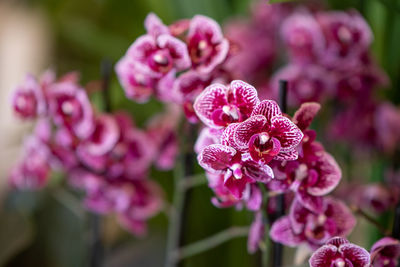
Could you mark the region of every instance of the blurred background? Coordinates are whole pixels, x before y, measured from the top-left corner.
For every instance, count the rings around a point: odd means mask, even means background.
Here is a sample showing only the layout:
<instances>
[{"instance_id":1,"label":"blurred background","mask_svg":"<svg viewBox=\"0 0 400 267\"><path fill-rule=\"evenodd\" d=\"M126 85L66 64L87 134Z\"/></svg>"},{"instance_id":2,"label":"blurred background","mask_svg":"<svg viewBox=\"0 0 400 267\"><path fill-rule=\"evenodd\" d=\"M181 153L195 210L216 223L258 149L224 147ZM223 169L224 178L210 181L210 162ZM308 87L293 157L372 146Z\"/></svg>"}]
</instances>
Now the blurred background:
<instances>
[{"instance_id":1,"label":"blurred background","mask_svg":"<svg viewBox=\"0 0 400 267\"><path fill-rule=\"evenodd\" d=\"M108 59L115 63L138 36L144 33L143 20L149 12L154 12L167 24L182 18L189 18L196 14L204 14L222 23L235 17L247 17L252 0L44 0L4 1L0 3L0 216L0 266L14 267L19 266L63 267L87 266L90 245L89 217L80 201L80 193L64 186L59 174L55 174L50 185L40 192L12 192L8 189L7 180L9 170L18 157L23 138L31 130L32 126L15 118L11 112L10 95L15 86L22 80L26 72L38 75L48 68L54 68L59 74L73 70L80 70L83 85L100 78L100 65L103 59ZM379 97L390 100L397 105L400 101L399 83L400 79L400 0L339 0L319 1L331 9L359 9L371 27L375 37L372 47L374 57L390 78L389 89L379 91ZM105 266L163 266L166 236L168 217L162 213L150 221L150 231L146 237L138 239L120 228L112 217L104 217ZM250 213L231 209L217 209L209 203L212 193L206 185L194 188L188 215L189 226L184 235L188 242L201 239L233 225L249 225L253 219ZM186 266L256 266L257 256L246 254L246 237L234 239L212 250L186 260ZM162 110L162 105L154 100L143 106L127 100L114 74L111 87L113 107L129 111L139 126L149 117ZM151 176L160 183L171 202L173 172L161 172L153 170ZM362 175L368 175L370 180L380 180L384 163L379 160ZM366 238L359 234L366 230L362 220L354 235L359 239ZM346 165L346 157L339 157L340 166ZM328 152L334 144L325 139ZM336 149L333 154L342 156L341 151ZM94 103L97 96L93 95Z\"/></svg>"}]
</instances>

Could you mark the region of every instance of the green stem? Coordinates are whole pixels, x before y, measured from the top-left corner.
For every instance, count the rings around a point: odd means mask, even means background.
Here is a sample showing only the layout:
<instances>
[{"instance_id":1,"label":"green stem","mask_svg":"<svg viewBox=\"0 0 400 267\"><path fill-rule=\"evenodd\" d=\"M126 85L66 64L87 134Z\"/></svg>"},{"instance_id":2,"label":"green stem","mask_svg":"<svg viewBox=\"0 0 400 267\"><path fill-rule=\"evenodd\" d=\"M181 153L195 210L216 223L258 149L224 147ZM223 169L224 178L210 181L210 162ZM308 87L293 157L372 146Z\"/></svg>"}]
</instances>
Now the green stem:
<instances>
[{"instance_id":1,"label":"green stem","mask_svg":"<svg viewBox=\"0 0 400 267\"><path fill-rule=\"evenodd\" d=\"M235 226L227 229L216 234L212 236L196 242L185 246L181 248L176 251L171 255L174 262L175 261L179 261L183 259L188 258L214 248L234 238L241 237L247 237L249 230L249 226Z\"/></svg>"}]
</instances>

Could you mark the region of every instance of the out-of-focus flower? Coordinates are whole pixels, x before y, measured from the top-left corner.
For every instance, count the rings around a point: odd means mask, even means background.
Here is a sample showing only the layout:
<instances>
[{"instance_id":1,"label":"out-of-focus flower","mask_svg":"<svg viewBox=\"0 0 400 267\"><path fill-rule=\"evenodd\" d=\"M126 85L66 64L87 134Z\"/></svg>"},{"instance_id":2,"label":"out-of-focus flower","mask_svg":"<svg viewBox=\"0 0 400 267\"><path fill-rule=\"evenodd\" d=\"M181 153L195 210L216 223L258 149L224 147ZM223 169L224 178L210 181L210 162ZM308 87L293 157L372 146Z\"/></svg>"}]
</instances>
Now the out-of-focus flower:
<instances>
[{"instance_id":1,"label":"out-of-focus flower","mask_svg":"<svg viewBox=\"0 0 400 267\"><path fill-rule=\"evenodd\" d=\"M178 141L177 132L178 121L180 113L176 106L170 106L166 113L158 115L152 118L149 123L147 127L147 133L150 139L154 142L155 146L155 150L154 157L156 167L162 170L168 170L173 168L178 154L179 149L179 145Z\"/></svg>"},{"instance_id":2,"label":"out-of-focus flower","mask_svg":"<svg viewBox=\"0 0 400 267\"><path fill-rule=\"evenodd\" d=\"M304 137L299 148L299 156L296 161L288 162L281 162L275 161L270 164L276 174L276 178L267 185L273 191L280 192L284 192L290 189L295 192L297 197L308 209L319 212L323 207L322 197L332 191L338 184L341 178L341 170L335 160L330 154L326 152L321 144L315 141L316 135L314 131L307 129L320 108L319 104L310 102L302 104L298 111L297 110L293 118L294 123L303 131Z\"/></svg>"},{"instance_id":3,"label":"out-of-focus flower","mask_svg":"<svg viewBox=\"0 0 400 267\"><path fill-rule=\"evenodd\" d=\"M115 146L120 137L120 130L116 121L111 115L102 114L97 117L95 121L94 131L88 138L82 141L79 145L77 149L77 153L81 161L83 161L86 165L95 170L103 170L107 168L104 161L99 159L102 158L110 152Z\"/></svg>"},{"instance_id":4,"label":"out-of-focus flower","mask_svg":"<svg viewBox=\"0 0 400 267\"><path fill-rule=\"evenodd\" d=\"M149 34L139 37L131 46L128 50L126 56L139 65L144 71L144 72L152 77L161 77L172 70L181 71L190 67L190 61L187 49L185 43L169 34L152 28L154 31ZM149 16L154 16L154 14L150 14Z\"/></svg>"},{"instance_id":5,"label":"out-of-focus flower","mask_svg":"<svg viewBox=\"0 0 400 267\"><path fill-rule=\"evenodd\" d=\"M370 266L370 254L363 248L353 244L344 238L340 237L334 237L328 241L313 254L309 261L310 267L342 266L365 267Z\"/></svg>"},{"instance_id":6,"label":"out-of-focus flower","mask_svg":"<svg viewBox=\"0 0 400 267\"><path fill-rule=\"evenodd\" d=\"M134 100L140 103L146 102L154 92L154 87L155 89L157 83L157 79L148 75L132 60L129 57L125 56L117 63L115 69L120 82L126 94L127 98Z\"/></svg>"},{"instance_id":7,"label":"out-of-focus flower","mask_svg":"<svg viewBox=\"0 0 400 267\"><path fill-rule=\"evenodd\" d=\"M273 173L270 167L264 164L259 164L251 160L248 155L243 155L231 147L218 144L210 145L204 148L198 157L199 164L206 170L210 172L224 172L225 176L224 180L224 184L237 199L242 198L246 185L250 183L260 182L265 183L269 181L273 177Z\"/></svg>"},{"instance_id":8,"label":"out-of-focus flower","mask_svg":"<svg viewBox=\"0 0 400 267\"><path fill-rule=\"evenodd\" d=\"M205 127L200 132L197 139L194 147L194 151L198 154L208 145L217 144L221 143L221 140L222 130L213 128Z\"/></svg>"},{"instance_id":9,"label":"out-of-focus flower","mask_svg":"<svg viewBox=\"0 0 400 267\"><path fill-rule=\"evenodd\" d=\"M265 226L262 217L262 213L258 211L255 215L253 223L251 225L248 238L247 249L249 253L254 253L258 250L259 242L263 240L265 233Z\"/></svg>"},{"instance_id":10,"label":"out-of-focus flower","mask_svg":"<svg viewBox=\"0 0 400 267\"><path fill-rule=\"evenodd\" d=\"M94 129L94 116L91 104L85 91L76 84L68 82L63 82L52 85L47 95L49 103L49 113L54 122L57 126L66 128L80 138L86 138L91 135Z\"/></svg>"},{"instance_id":11,"label":"out-of-focus flower","mask_svg":"<svg viewBox=\"0 0 400 267\"><path fill-rule=\"evenodd\" d=\"M44 187L47 183L50 176L49 151L45 144L35 136L30 136L26 141L24 145L24 154L22 160L14 168L11 172L9 179L9 182L12 187L21 190L36 190Z\"/></svg>"},{"instance_id":12,"label":"out-of-focus flower","mask_svg":"<svg viewBox=\"0 0 400 267\"><path fill-rule=\"evenodd\" d=\"M377 144L381 147L384 152L391 153L396 149L397 145L400 141L400 109L388 102L384 102L379 105L375 113L374 124L376 130L377 140Z\"/></svg>"},{"instance_id":13,"label":"out-of-focus flower","mask_svg":"<svg viewBox=\"0 0 400 267\"><path fill-rule=\"evenodd\" d=\"M288 81L288 92L289 104L292 106L297 106L303 103L313 101L318 102L322 102L333 93L332 88L332 80L328 71L327 71L322 67L318 65L310 64L305 67L298 64L290 64L279 70L274 76L271 82L271 86L275 91L279 91L278 84L279 79Z\"/></svg>"},{"instance_id":14,"label":"out-of-focus flower","mask_svg":"<svg viewBox=\"0 0 400 267\"><path fill-rule=\"evenodd\" d=\"M206 88L196 99L194 106L195 111L197 115L207 126L216 128L225 127L232 123L241 122L247 119L251 114L254 108L259 102L256 89L252 86L242 81L236 80L231 82L229 88L221 84L213 84Z\"/></svg>"},{"instance_id":15,"label":"out-of-focus flower","mask_svg":"<svg viewBox=\"0 0 400 267\"><path fill-rule=\"evenodd\" d=\"M142 236L147 233L146 221L160 212L163 207L163 193L160 187L155 183L149 180L144 180L142 181L136 181L133 183L129 182L126 186L131 186L133 190L129 190L129 200L128 205L126 209L118 210L118 218L121 225L129 231L136 235ZM124 187L123 190L127 190Z\"/></svg>"},{"instance_id":16,"label":"out-of-focus flower","mask_svg":"<svg viewBox=\"0 0 400 267\"><path fill-rule=\"evenodd\" d=\"M263 100L254 109L250 118L225 130L228 136L233 136L227 140L230 145L241 152L249 152L253 160L258 162L269 163L272 159L281 160L293 160L297 159L298 155L296 148L300 143L303 137L301 130L289 119L282 114L278 105L274 101L268 100ZM227 132L232 130L232 133Z\"/></svg>"},{"instance_id":17,"label":"out-of-focus flower","mask_svg":"<svg viewBox=\"0 0 400 267\"><path fill-rule=\"evenodd\" d=\"M345 204L341 201L330 198L324 198L323 207L323 212L317 212L311 211L302 205L296 198L293 202L291 206L289 215L279 219L271 226L270 235L273 240L289 246L296 246L305 241L312 249L315 249L322 245L334 236L345 236L349 234L354 227L356 222L355 218Z\"/></svg>"},{"instance_id":18,"label":"out-of-focus flower","mask_svg":"<svg viewBox=\"0 0 400 267\"><path fill-rule=\"evenodd\" d=\"M214 206L221 208L225 208L234 206L238 209L242 209L244 205L247 209L251 211L259 211L261 207L262 203L262 194L261 190L258 185L254 183L246 185L242 195L242 199L239 199L233 195L229 189L225 185L225 173L216 173L206 172L209 187L214 191L215 195L211 200Z\"/></svg>"},{"instance_id":19,"label":"out-of-focus flower","mask_svg":"<svg viewBox=\"0 0 400 267\"><path fill-rule=\"evenodd\" d=\"M371 261L373 267L393 267L397 266L400 255L400 241L396 239L389 237L384 237L376 242L371 249Z\"/></svg>"},{"instance_id":20,"label":"out-of-focus flower","mask_svg":"<svg viewBox=\"0 0 400 267\"><path fill-rule=\"evenodd\" d=\"M192 67L197 71L204 73L209 73L225 60L229 50L229 44L228 40L224 38L220 26L213 20L205 16L197 15L191 21L188 31L187 42L188 50L192 63Z\"/></svg>"},{"instance_id":21,"label":"out-of-focus flower","mask_svg":"<svg viewBox=\"0 0 400 267\"><path fill-rule=\"evenodd\" d=\"M356 59L369 48L373 38L371 30L362 16L356 11L352 10L351 12L334 11L328 12L321 12L317 14L317 19L321 26L326 39L326 50L325 48L323 59L324 63L331 67L340 65L344 63L348 64L352 64L352 60Z\"/></svg>"},{"instance_id":22,"label":"out-of-focus flower","mask_svg":"<svg viewBox=\"0 0 400 267\"><path fill-rule=\"evenodd\" d=\"M249 22L240 20L236 20L230 22L224 26L224 33L233 45L231 45L231 50L233 50L228 57L224 67L226 68L236 76L247 81L257 82L260 79L265 79L265 74L273 65L277 50L277 45L273 33L265 32L261 29L259 29L260 25L253 24Z\"/></svg>"},{"instance_id":23,"label":"out-of-focus flower","mask_svg":"<svg viewBox=\"0 0 400 267\"><path fill-rule=\"evenodd\" d=\"M157 214L163 207L162 191L157 184L149 180L137 180L133 181L122 176L114 180L110 180L82 169L75 169L70 174L69 178L71 183L79 188L85 190L87 194L84 200L85 205L88 209L101 214L108 214L112 213L116 214L122 226L131 232L136 235L142 235L146 233L146 221Z\"/></svg>"},{"instance_id":24,"label":"out-of-focus flower","mask_svg":"<svg viewBox=\"0 0 400 267\"><path fill-rule=\"evenodd\" d=\"M15 113L20 117L24 119L31 119L35 118L39 115L43 115L46 110L46 105L44 95L41 87L34 77L30 75L27 75L23 84L19 85L14 92L12 102Z\"/></svg>"},{"instance_id":25,"label":"out-of-focus flower","mask_svg":"<svg viewBox=\"0 0 400 267\"><path fill-rule=\"evenodd\" d=\"M308 63L313 62L323 55L325 47L325 38L321 28L317 21L312 14L297 12L287 18L284 22L281 28L281 32L282 38L288 48L290 56L292 62L303 63Z\"/></svg>"}]
</instances>

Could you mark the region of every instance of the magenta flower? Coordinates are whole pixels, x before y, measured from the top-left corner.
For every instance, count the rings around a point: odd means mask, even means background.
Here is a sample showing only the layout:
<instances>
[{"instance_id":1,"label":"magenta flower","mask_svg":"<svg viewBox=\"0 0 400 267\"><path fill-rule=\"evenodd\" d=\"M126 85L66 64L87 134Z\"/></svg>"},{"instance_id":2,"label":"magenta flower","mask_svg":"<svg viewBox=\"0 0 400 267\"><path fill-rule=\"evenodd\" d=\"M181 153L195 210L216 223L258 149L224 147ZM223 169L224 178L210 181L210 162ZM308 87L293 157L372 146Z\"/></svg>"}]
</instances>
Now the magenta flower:
<instances>
[{"instance_id":1,"label":"magenta flower","mask_svg":"<svg viewBox=\"0 0 400 267\"><path fill-rule=\"evenodd\" d=\"M212 198L211 201L213 205L219 208L226 208L234 206L237 209L242 209L244 206L247 210L254 211L258 211L261 209L262 201L262 193L260 189L256 183L247 184L243 192L241 200L233 195L229 189L225 185L225 173L217 173L205 172L209 183L208 184L215 194L215 197Z\"/></svg>"},{"instance_id":2,"label":"magenta flower","mask_svg":"<svg viewBox=\"0 0 400 267\"><path fill-rule=\"evenodd\" d=\"M277 46L275 38L275 35L260 29L260 25L240 20L229 21L224 27L224 33L231 43L229 56L224 64L224 68L228 69L233 74L240 79L245 79L248 81L256 81L259 79L265 79L265 73L272 67L277 51Z\"/></svg>"},{"instance_id":3,"label":"magenta flower","mask_svg":"<svg viewBox=\"0 0 400 267\"><path fill-rule=\"evenodd\" d=\"M181 71L190 67L190 59L187 50L186 44L180 40L168 34L162 34L156 37L149 34L139 37L131 46L127 52L126 57L138 64L138 67L142 69L144 73L154 77L160 78L172 70Z\"/></svg>"},{"instance_id":4,"label":"magenta flower","mask_svg":"<svg viewBox=\"0 0 400 267\"><path fill-rule=\"evenodd\" d=\"M149 136L143 131L134 127L126 115L119 113L114 116L114 118L105 116L107 119L101 122L103 128L99 129L98 136L93 136L95 139L87 144L83 143L77 151L80 159L83 163L94 171L103 174L109 178L114 178L123 175L128 179L142 179L148 170L154 157L155 145L150 140ZM97 153L90 152L91 144L93 148L98 149Z\"/></svg>"},{"instance_id":5,"label":"magenta flower","mask_svg":"<svg viewBox=\"0 0 400 267\"><path fill-rule=\"evenodd\" d=\"M224 184L236 198L241 199L247 183L252 183L259 182L266 183L273 177L273 173L271 169L268 165L261 165L251 160L248 155L242 154L231 147L219 144L216 144L205 147L198 157L198 162L206 171L213 172L224 172L225 176Z\"/></svg>"},{"instance_id":6,"label":"magenta flower","mask_svg":"<svg viewBox=\"0 0 400 267\"><path fill-rule=\"evenodd\" d=\"M226 59L229 49L229 44L228 40L224 38L220 27L217 22L205 16L197 15L192 19L188 30L187 41L188 50L192 63L192 68L202 73L208 74Z\"/></svg>"},{"instance_id":7,"label":"magenta flower","mask_svg":"<svg viewBox=\"0 0 400 267\"><path fill-rule=\"evenodd\" d=\"M298 155L296 148L300 143L303 137L301 130L289 119L283 116L276 102L269 100L263 100L254 109L250 118L240 123L234 125L226 129L224 135L228 137L227 142L236 149L242 152L249 152L253 160L258 162L269 163L272 159L283 160L293 160L297 159Z\"/></svg>"},{"instance_id":8,"label":"magenta flower","mask_svg":"<svg viewBox=\"0 0 400 267\"><path fill-rule=\"evenodd\" d=\"M148 101L150 97L154 92L154 88L155 88L158 82L156 78L152 77L143 71L143 69L133 60L126 56L120 59L115 68L118 78L124 90L126 97L141 103Z\"/></svg>"},{"instance_id":9,"label":"magenta flower","mask_svg":"<svg viewBox=\"0 0 400 267\"><path fill-rule=\"evenodd\" d=\"M323 208L322 212L309 211L297 198L293 202L290 209L289 215L280 218L273 224L270 231L270 235L273 240L292 247L297 246L304 242L309 245L313 250L324 244L326 241L335 236L345 236L349 234L354 227L356 222L355 218L345 204L341 201L330 198L325 198L323 204Z\"/></svg>"},{"instance_id":10,"label":"magenta flower","mask_svg":"<svg viewBox=\"0 0 400 267\"><path fill-rule=\"evenodd\" d=\"M12 101L13 107L16 114L20 117L24 119L30 119L35 118L39 115L43 115L46 110L46 105L42 89L36 79L30 75L27 75L23 84L19 85L16 89L13 96Z\"/></svg>"},{"instance_id":11,"label":"magenta flower","mask_svg":"<svg viewBox=\"0 0 400 267\"><path fill-rule=\"evenodd\" d=\"M257 251L260 241L262 241L264 237L265 233L265 225L262 218L262 213L258 211L255 215L253 223L251 224L248 238L247 249L249 253L254 253Z\"/></svg>"},{"instance_id":12,"label":"magenta flower","mask_svg":"<svg viewBox=\"0 0 400 267\"><path fill-rule=\"evenodd\" d=\"M47 182L50 177L49 151L44 143L35 136L31 136L25 141L24 148L24 157L12 171L9 178L9 182L12 187L21 190L34 190L39 189L45 186Z\"/></svg>"},{"instance_id":13,"label":"magenta flower","mask_svg":"<svg viewBox=\"0 0 400 267\"><path fill-rule=\"evenodd\" d=\"M128 184L122 186L122 190L128 193L128 205L125 209L117 210L119 223L126 229L135 235L142 236L147 233L146 221L160 212L163 207L163 193L159 185L149 180L145 180L141 181L137 181L133 183L129 182ZM132 189L128 190L130 186Z\"/></svg>"},{"instance_id":14,"label":"magenta flower","mask_svg":"<svg viewBox=\"0 0 400 267\"><path fill-rule=\"evenodd\" d=\"M48 92L49 104L49 109L50 115L57 126L66 128L76 135L78 137L83 139L89 137L94 129L94 117L92 107L87 95L84 89L78 87L76 84L68 82L61 82L53 85Z\"/></svg>"},{"instance_id":15,"label":"magenta flower","mask_svg":"<svg viewBox=\"0 0 400 267\"><path fill-rule=\"evenodd\" d=\"M270 163L277 177L267 185L271 191L284 192L290 189L297 193L298 200L310 210L319 211L323 208L322 196L328 194L337 186L341 179L341 170L334 158L330 154L326 152L321 144L315 141L315 132L307 129L321 106L316 103L304 103L295 114L293 120L304 133L304 137L299 150L299 156L296 161L288 162L281 162L275 161Z\"/></svg>"},{"instance_id":16,"label":"magenta flower","mask_svg":"<svg viewBox=\"0 0 400 267\"><path fill-rule=\"evenodd\" d=\"M377 108L374 118L374 128L376 129L377 137L377 143L384 152L392 153L395 150L397 145L400 141L400 109L388 102L382 102Z\"/></svg>"},{"instance_id":17,"label":"magenta flower","mask_svg":"<svg viewBox=\"0 0 400 267\"><path fill-rule=\"evenodd\" d=\"M324 100L333 93L332 86L333 82L329 73L322 67L318 65L310 64L305 67L298 64L290 64L277 71L271 82L271 87L276 91L280 90L277 85L279 80L288 80L289 100L289 104L292 106L297 106L305 102L312 102L310 101L320 102Z\"/></svg>"},{"instance_id":18,"label":"magenta flower","mask_svg":"<svg viewBox=\"0 0 400 267\"><path fill-rule=\"evenodd\" d=\"M321 28L317 21L311 14L298 12L288 17L283 23L281 30L282 38L288 48L292 62L307 63L314 62L318 58L322 56L325 48L325 38Z\"/></svg>"},{"instance_id":19,"label":"magenta flower","mask_svg":"<svg viewBox=\"0 0 400 267\"><path fill-rule=\"evenodd\" d=\"M120 130L116 121L113 116L104 114L97 116L95 123L95 127L93 132L91 136L84 140L80 143L77 149L77 154L81 161L82 161L88 166L96 170L101 170L107 166L104 166L104 161L100 160L102 158L110 152L114 148L120 137Z\"/></svg>"},{"instance_id":20,"label":"magenta flower","mask_svg":"<svg viewBox=\"0 0 400 267\"><path fill-rule=\"evenodd\" d=\"M177 106L170 106L168 111L164 114L159 114L152 118L147 127L147 133L149 137L155 145L155 151L154 155L155 165L158 169L165 170L169 170L173 168L175 164L179 149L178 137L176 131L178 126L179 120L179 110Z\"/></svg>"},{"instance_id":21,"label":"magenta flower","mask_svg":"<svg viewBox=\"0 0 400 267\"><path fill-rule=\"evenodd\" d=\"M218 128L225 127L229 124L246 120L251 114L255 107L259 102L256 89L252 86L244 82L237 80L231 82L229 88L221 84L213 84L206 88L197 98L194 104L194 108L198 117L202 120L203 123L210 127Z\"/></svg>"},{"instance_id":22,"label":"magenta flower","mask_svg":"<svg viewBox=\"0 0 400 267\"><path fill-rule=\"evenodd\" d=\"M220 144L221 140L222 130L213 128L205 127L200 132L198 136L194 147L194 151L198 154L200 154L203 149L207 146L214 144Z\"/></svg>"},{"instance_id":23,"label":"magenta flower","mask_svg":"<svg viewBox=\"0 0 400 267\"><path fill-rule=\"evenodd\" d=\"M384 237L376 242L371 249L371 261L373 267L395 267L398 265L398 261L400 257L400 241L396 239L389 237Z\"/></svg>"},{"instance_id":24,"label":"magenta flower","mask_svg":"<svg viewBox=\"0 0 400 267\"><path fill-rule=\"evenodd\" d=\"M170 31L166 25L164 25L160 18L155 14L153 13L149 13L145 19L144 24L148 34L152 35L155 38L163 34L170 34Z\"/></svg>"},{"instance_id":25,"label":"magenta flower","mask_svg":"<svg viewBox=\"0 0 400 267\"><path fill-rule=\"evenodd\" d=\"M182 97L182 101L191 103L192 104L198 95L211 83L212 77L207 74L202 74L197 72L193 70L190 70L180 75L176 80L174 86L176 91L177 90Z\"/></svg>"},{"instance_id":26,"label":"magenta flower","mask_svg":"<svg viewBox=\"0 0 400 267\"><path fill-rule=\"evenodd\" d=\"M347 12L336 12L332 11L332 12L317 13L317 19L320 24L326 39L326 48L322 60L329 66L339 66L343 63L352 64L353 60L358 60L359 55L367 50L372 42L373 36L370 28L367 23L361 15L355 11Z\"/></svg>"},{"instance_id":27,"label":"magenta flower","mask_svg":"<svg viewBox=\"0 0 400 267\"><path fill-rule=\"evenodd\" d=\"M370 254L365 249L351 243L344 238L339 237L335 237L327 241L325 245L319 248L311 257L309 261L310 267L321 267L332 266L345 267L349 266L358 267L366 267L370 266Z\"/></svg>"}]
</instances>

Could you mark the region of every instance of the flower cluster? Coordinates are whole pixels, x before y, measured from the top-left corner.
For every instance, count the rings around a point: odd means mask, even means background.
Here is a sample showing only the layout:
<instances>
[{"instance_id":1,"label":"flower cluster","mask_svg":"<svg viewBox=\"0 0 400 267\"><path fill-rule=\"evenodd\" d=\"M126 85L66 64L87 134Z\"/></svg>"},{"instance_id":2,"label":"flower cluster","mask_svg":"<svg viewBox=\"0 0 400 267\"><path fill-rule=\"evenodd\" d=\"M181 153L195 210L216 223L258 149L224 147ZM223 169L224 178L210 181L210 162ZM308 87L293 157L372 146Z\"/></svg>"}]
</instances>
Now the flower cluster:
<instances>
[{"instance_id":1,"label":"flower cluster","mask_svg":"<svg viewBox=\"0 0 400 267\"><path fill-rule=\"evenodd\" d=\"M278 99L278 81L282 79L289 81L289 106L296 107L303 103L313 101L321 103L333 102L341 108L335 108L334 118L330 120L328 132L332 139L348 142L355 147L365 146L377 148L386 153L393 153L395 144L399 142L400 134L400 111L392 103L373 100L374 89L388 85L388 78L381 68L377 65L369 50L373 39L372 31L362 16L356 11L327 11L304 6L300 8L290 4L278 4L270 5L260 2L253 7L250 20L237 20L229 22L224 28L226 35L235 45L235 51L225 64L233 77L252 82L260 89L259 94L265 98ZM270 73L281 53L286 55L288 63L279 69L270 77L265 73ZM359 124L355 130L353 125L355 120ZM284 52L278 49L283 42Z\"/></svg>"},{"instance_id":2,"label":"flower cluster","mask_svg":"<svg viewBox=\"0 0 400 267\"><path fill-rule=\"evenodd\" d=\"M164 114L154 118L148 125L146 130L140 130L126 113L104 113L96 112L90 102L86 91L78 85L78 75L69 74L57 80L52 73L48 72L38 81L29 75L23 84L16 89L13 102L15 112L25 119L38 119L34 132L27 140L24 157L11 173L10 184L19 189L36 189L45 186L53 169L58 169L66 173L70 183L86 192L85 203L90 210L102 214L115 212L123 225L135 234L144 234L146 220L159 212L163 204L161 190L156 183L148 179L149 169L153 162L161 169L172 169L177 152L176 123L176 111L172 109Z\"/></svg>"},{"instance_id":3,"label":"flower cluster","mask_svg":"<svg viewBox=\"0 0 400 267\"><path fill-rule=\"evenodd\" d=\"M214 188L222 193L221 199L230 197L224 194L229 192L235 199L242 199L245 194L242 192L251 190L251 185L257 182L268 183L274 176L268 163L272 160L293 160L297 158L297 146L301 141L304 133L289 119L282 114L278 105L273 101L268 100L260 101L255 88L244 82L235 79L227 86L220 84L214 84L206 88L197 98L194 104L195 111L204 124L213 129L205 130L211 137L199 139L205 141L198 157L199 164L207 171L212 178ZM207 145L210 139L214 139L216 143ZM224 187L220 189L222 182ZM253 198L250 193L249 199ZM199 143L197 147L202 147ZM225 187L229 191L224 191Z\"/></svg>"},{"instance_id":4,"label":"flower cluster","mask_svg":"<svg viewBox=\"0 0 400 267\"><path fill-rule=\"evenodd\" d=\"M224 80L229 75L222 67L230 52L230 43L223 35L221 28L215 21L207 17L198 15L189 20L178 21L169 26L164 25L155 14L150 13L145 20L145 26L147 33L137 38L116 66L116 71L127 97L138 102L145 102L153 95L162 101L178 103L182 105L189 120L193 122L197 121L192 105L195 98L205 87L215 80Z\"/></svg>"},{"instance_id":5,"label":"flower cluster","mask_svg":"<svg viewBox=\"0 0 400 267\"><path fill-rule=\"evenodd\" d=\"M206 170L209 184L216 196L212 201L217 207L242 206L257 213L253 231L261 234L257 237L254 233L249 239L249 249L254 252L254 246L264 233L257 230L262 223L259 222L263 203L262 190L268 190L274 194L294 192L289 216L283 217L274 223L271 230L271 236L274 240L290 246L296 246L304 242L314 249L324 244L328 239L338 235L347 236L355 225L355 218L345 204L338 200L324 197L337 186L341 178L341 170L332 156L326 152L321 144L315 141L316 133L308 128L320 108L318 103L304 103L292 118L281 112L279 106L272 100L259 100L256 89L243 81L235 80L228 86L220 84L213 84L206 88L197 98L194 104L195 112L206 126L201 133L195 147L200 165Z\"/></svg>"}]
</instances>

